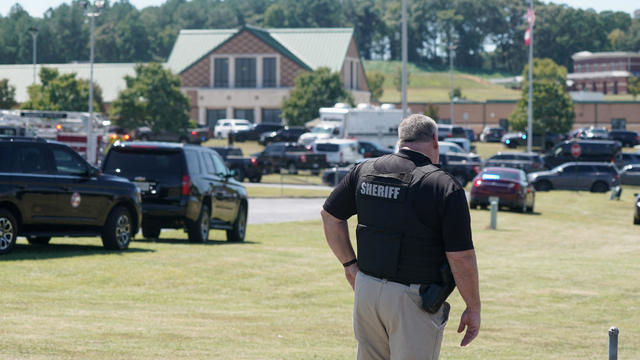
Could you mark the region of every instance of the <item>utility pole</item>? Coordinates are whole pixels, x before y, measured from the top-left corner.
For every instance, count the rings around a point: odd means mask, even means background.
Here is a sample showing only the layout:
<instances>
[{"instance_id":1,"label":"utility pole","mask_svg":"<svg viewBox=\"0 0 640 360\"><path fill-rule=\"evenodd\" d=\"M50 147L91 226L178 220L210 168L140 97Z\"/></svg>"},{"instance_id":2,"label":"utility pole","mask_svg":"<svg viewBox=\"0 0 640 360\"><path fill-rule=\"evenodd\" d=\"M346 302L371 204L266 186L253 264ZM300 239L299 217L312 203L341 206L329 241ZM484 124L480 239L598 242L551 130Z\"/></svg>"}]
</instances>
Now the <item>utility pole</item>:
<instances>
[{"instance_id":1,"label":"utility pole","mask_svg":"<svg viewBox=\"0 0 640 360\"><path fill-rule=\"evenodd\" d=\"M32 51L33 61L33 80L32 84L35 85L36 83L36 76L37 70L36 72L37 56L37 41L38 29L34 27L30 27L27 31L31 34L33 41L33 47Z\"/></svg>"},{"instance_id":2,"label":"utility pole","mask_svg":"<svg viewBox=\"0 0 640 360\"><path fill-rule=\"evenodd\" d=\"M401 19L402 27L401 33L402 31L402 110L403 118L408 115L407 102L407 59L408 55L407 34L407 27L406 4L406 0L402 0L402 15Z\"/></svg>"},{"instance_id":3,"label":"utility pole","mask_svg":"<svg viewBox=\"0 0 640 360\"><path fill-rule=\"evenodd\" d=\"M527 151L532 152L532 135L533 99L533 93L532 78L533 56L533 27L535 20L535 15L533 9L533 0L529 0L530 8L527 17L529 29L529 62L528 83L529 87L528 96L528 105L527 136Z\"/></svg>"},{"instance_id":4,"label":"utility pole","mask_svg":"<svg viewBox=\"0 0 640 360\"><path fill-rule=\"evenodd\" d=\"M457 46L454 44L452 40L450 40L449 48L450 72L450 114L451 122L450 122L453 126L454 122L454 76L453 57L454 51L452 50L455 50Z\"/></svg>"}]
</instances>

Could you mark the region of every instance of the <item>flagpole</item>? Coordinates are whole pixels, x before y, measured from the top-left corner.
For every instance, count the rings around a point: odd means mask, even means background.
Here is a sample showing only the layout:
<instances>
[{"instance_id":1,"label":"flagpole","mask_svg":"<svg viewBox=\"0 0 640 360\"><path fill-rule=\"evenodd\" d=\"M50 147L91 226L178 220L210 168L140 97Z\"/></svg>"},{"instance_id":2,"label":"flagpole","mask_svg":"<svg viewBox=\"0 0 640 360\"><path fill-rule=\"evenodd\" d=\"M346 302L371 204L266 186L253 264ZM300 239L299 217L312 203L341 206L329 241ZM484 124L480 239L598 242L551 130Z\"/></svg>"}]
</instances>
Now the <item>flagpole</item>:
<instances>
[{"instance_id":1,"label":"flagpole","mask_svg":"<svg viewBox=\"0 0 640 360\"><path fill-rule=\"evenodd\" d=\"M528 20L529 32L530 40L529 47L529 64L528 83L529 87L528 96L528 105L527 136L527 151L532 153L532 120L533 114L532 107L533 99L532 92L533 90L532 83L533 41L533 13L533 0L530 0L530 16Z\"/></svg>"}]
</instances>

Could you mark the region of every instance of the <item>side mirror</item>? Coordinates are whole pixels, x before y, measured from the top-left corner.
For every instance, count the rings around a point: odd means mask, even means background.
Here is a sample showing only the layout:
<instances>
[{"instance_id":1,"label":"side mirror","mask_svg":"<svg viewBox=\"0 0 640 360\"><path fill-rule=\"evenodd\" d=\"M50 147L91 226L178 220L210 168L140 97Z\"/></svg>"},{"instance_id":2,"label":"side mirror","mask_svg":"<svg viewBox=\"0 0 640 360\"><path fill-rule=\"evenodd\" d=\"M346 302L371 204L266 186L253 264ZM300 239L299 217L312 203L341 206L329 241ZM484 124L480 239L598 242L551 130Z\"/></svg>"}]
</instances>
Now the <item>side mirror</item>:
<instances>
[{"instance_id":1,"label":"side mirror","mask_svg":"<svg viewBox=\"0 0 640 360\"><path fill-rule=\"evenodd\" d=\"M87 170L86 174L85 172L86 177L92 178L93 177L97 177L100 175L101 171L98 169L92 166L90 166Z\"/></svg>"}]
</instances>

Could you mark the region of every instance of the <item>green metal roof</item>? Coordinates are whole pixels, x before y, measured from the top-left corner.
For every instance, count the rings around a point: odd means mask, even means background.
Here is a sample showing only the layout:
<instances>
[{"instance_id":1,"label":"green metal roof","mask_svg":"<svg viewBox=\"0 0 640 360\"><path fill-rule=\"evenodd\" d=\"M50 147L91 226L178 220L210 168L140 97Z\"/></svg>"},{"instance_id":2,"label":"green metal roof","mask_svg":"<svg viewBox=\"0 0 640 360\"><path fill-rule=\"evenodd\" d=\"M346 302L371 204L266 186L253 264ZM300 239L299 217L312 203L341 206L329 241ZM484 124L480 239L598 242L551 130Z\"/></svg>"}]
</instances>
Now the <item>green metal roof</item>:
<instances>
[{"instance_id":1,"label":"green metal roof","mask_svg":"<svg viewBox=\"0 0 640 360\"><path fill-rule=\"evenodd\" d=\"M353 28L305 28L301 29L268 29L270 35L315 70L319 67L328 67L333 71L341 71L353 34Z\"/></svg>"},{"instance_id":2,"label":"green metal roof","mask_svg":"<svg viewBox=\"0 0 640 360\"><path fill-rule=\"evenodd\" d=\"M348 50L353 34L353 28L303 28L281 29L263 29L251 26L244 26L238 29L210 30L182 30L179 35L167 62L168 68L178 75L245 29L303 67L309 70L324 66L329 68L333 71L340 71Z\"/></svg>"},{"instance_id":3,"label":"green metal roof","mask_svg":"<svg viewBox=\"0 0 640 360\"><path fill-rule=\"evenodd\" d=\"M179 74L185 70L214 49L219 46L238 32L238 29L224 29L222 30L181 30L177 38L171 53L167 61L167 67L175 74Z\"/></svg>"},{"instance_id":4,"label":"green metal roof","mask_svg":"<svg viewBox=\"0 0 640 360\"><path fill-rule=\"evenodd\" d=\"M126 84L124 80L125 75L135 76L135 63L94 63L94 82L101 87L103 95L104 102L112 102L117 99L118 92L126 88ZM18 65L0 65L0 79L8 79L10 84L16 88L16 101L20 103L27 101L28 97L27 89L33 82L33 64L20 64ZM65 74L73 72L77 73L76 78L89 80L90 76L90 63L69 63L67 64L36 64L36 82L40 83L39 73L41 67L56 68L60 74Z\"/></svg>"}]
</instances>

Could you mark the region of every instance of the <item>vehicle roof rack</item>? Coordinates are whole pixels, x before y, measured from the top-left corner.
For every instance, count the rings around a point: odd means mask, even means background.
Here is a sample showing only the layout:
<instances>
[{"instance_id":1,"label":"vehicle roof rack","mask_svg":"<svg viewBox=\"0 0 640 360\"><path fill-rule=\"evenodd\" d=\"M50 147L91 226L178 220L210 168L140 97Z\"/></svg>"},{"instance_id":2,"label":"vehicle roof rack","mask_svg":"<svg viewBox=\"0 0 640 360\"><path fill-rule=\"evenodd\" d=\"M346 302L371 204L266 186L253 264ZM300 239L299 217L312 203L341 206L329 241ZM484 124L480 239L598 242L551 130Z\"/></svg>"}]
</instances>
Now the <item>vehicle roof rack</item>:
<instances>
[{"instance_id":1,"label":"vehicle roof rack","mask_svg":"<svg viewBox=\"0 0 640 360\"><path fill-rule=\"evenodd\" d=\"M8 141L12 142L16 141L25 142L46 142L46 139L39 137L18 136L8 135L0 135L0 141Z\"/></svg>"}]
</instances>

